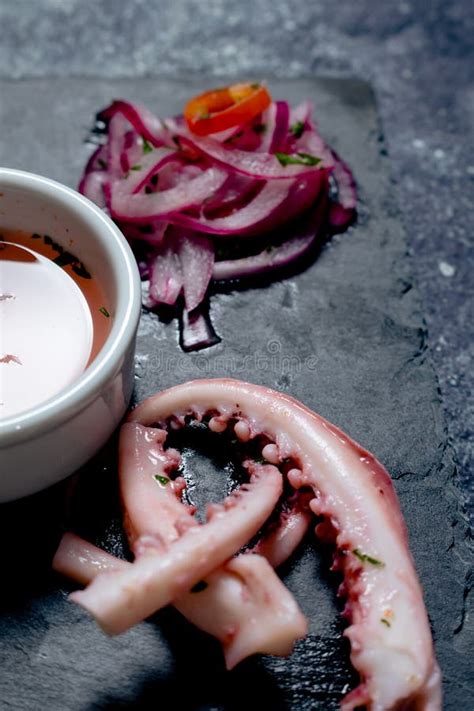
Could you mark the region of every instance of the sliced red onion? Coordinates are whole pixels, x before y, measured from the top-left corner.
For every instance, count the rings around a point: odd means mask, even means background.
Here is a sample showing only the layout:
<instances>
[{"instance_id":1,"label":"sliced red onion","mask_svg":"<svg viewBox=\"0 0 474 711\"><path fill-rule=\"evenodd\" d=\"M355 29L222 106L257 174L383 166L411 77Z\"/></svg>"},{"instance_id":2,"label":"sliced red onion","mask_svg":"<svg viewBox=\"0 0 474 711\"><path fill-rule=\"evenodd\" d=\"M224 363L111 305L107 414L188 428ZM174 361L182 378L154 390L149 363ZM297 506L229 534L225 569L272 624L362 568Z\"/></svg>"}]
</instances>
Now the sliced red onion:
<instances>
[{"instance_id":1,"label":"sliced red onion","mask_svg":"<svg viewBox=\"0 0 474 711\"><path fill-rule=\"evenodd\" d=\"M300 123L304 125L311 121L312 115L312 105L310 101L305 101L290 110L290 115L289 119L290 127Z\"/></svg>"},{"instance_id":2,"label":"sliced red onion","mask_svg":"<svg viewBox=\"0 0 474 711\"><path fill-rule=\"evenodd\" d=\"M100 120L111 120L118 114L126 118L136 131L155 146L170 145L171 138L169 132L159 118L147 109L142 106L121 100L116 100L108 107L99 113L97 117Z\"/></svg>"},{"instance_id":3,"label":"sliced red onion","mask_svg":"<svg viewBox=\"0 0 474 711\"><path fill-rule=\"evenodd\" d=\"M162 147L153 150L140 158L140 162L131 166L128 176L122 186L124 190L126 189L129 194L135 194L142 190L154 175L160 171L163 166L172 161L181 161L180 155L178 157L177 151L166 147Z\"/></svg>"},{"instance_id":4,"label":"sliced red onion","mask_svg":"<svg viewBox=\"0 0 474 711\"><path fill-rule=\"evenodd\" d=\"M312 173L318 172L321 168L319 164L310 166L297 164L282 165L276 156L266 153L259 153L241 150L221 144L210 138L198 138L193 135L192 139L182 136L180 142L200 152L230 170L256 178L269 180L293 178Z\"/></svg>"},{"instance_id":5,"label":"sliced red onion","mask_svg":"<svg viewBox=\"0 0 474 711\"><path fill-rule=\"evenodd\" d=\"M355 181L352 172L348 166L333 149L332 153L335 165L333 174L338 186L338 202L345 208L355 208L357 198Z\"/></svg>"},{"instance_id":6,"label":"sliced red onion","mask_svg":"<svg viewBox=\"0 0 474 711\"><path fill-rule=\"evenodd\" d=\"M321 238L321 230L327 211L327 195L323 194L316 208L300 227L300 232L296 231L295 235L277 246L265 249L258 254L242 258L218 261L214 263L212 278L217 281L224 281L248 277L277 270L287 266L299 259L310 250L317 238Z\"/></svg>"},{"instance_id":7,"label":"sliced red onion","mask_svg":"<svg viewBox=\"0 0 474 711\"><path fill-rule=\"evenodd\" d=\"M159 188L161 191L176 187L176 186L188 183L193 179L201 175L203 171L203 166L199 166L194 164L188 164L184 162L171 162L164 165L159 172Z\"/></svg>"},{"instance_id":8,"label":"sliced red onion","mask_svg":"<svg viewBox=\"0 0 474 711\"><path fill-rule=\"evenodd\" d=\"M229 214L234 209L242 206L248 196L255 193L256 189L263 186L263 181L259 181L237 173L231 173L225 182L217 192L202 204L202 213L206 218L213 219L213 214L217 213L217 216L222 216L223 212Z\"/></svg>"},{"instance_id":9,"label":"sliced red onion","mask_svg":"<svg viewBox=\"0 0 474 711\"><path fill-rule=\"evenodd\" d=\"M129 126L128 122L122 114L118 113L111 117L109 125L109 150L108 171L112 180L122 178L125 172L122 165L122 158L124 146L125 136Z\"/></svg>"},{"instance_id":10,"label":"sliced red onion","mask_svg":"<svg viewBox=\"0 0 474 711\"><path fill-rule=\"evenodd\" d=\"M261 120L261 140L258 152L270 153L270 150L275 130L277 111L277 102L272 102L262 115Z\"/></svg>"},{"instance_id":11,"label":"sliced red onion","mask_svg":"<svg viewBox=\"0 0 474 711\"><path fill-rule=\"evenodd\" d=\"M327 146L317 127L311 120L311 105L308 103L298 108L298 114L304 122L308 123L309 130L305 130L302 136L297 142L298 149L319 155L327 168L332 168L338 191L338 202L333 204L330 209L329 220L331 225L338 230L343 230L354 220L357 198L356 185L352 172L349 167L334 150Z\"/></svg>"},{"instance_id":12,"label":"sliced red onion","mask_svg":"<svg viewBox=\"0 0 474 711\"><path fill-rule=\"evenodd\" d=\"M309 130L305 130L302 135L295 143L297 151L301 151L313 155L318 156L321 160L325 168L334 168L334 160L331 149L330 150L314 125L310 123Z\"/></svg>"},{"instance_id":13,"label":"sliced red onion","mask_svg":"<svg viewBox=\"0 0 474 711\"><path fill-rule=\"evenodd\" d=\"M149 222L175 211L187 209L200 204L214 193L225 181L227 177L225 172L217 168L212 167L204 171L197 177L184 184L179 184L173 188L148 195L144 194L131 195L120 184L112 191L111 210L113 217L121 220L135 222Z\"/></svg>"},{"instance_id":14,"label":"sliced red onion","mask_svg":"<svg viewBox=\"0 0 474 711\"><path fill-rule=\"evenodd\" d=\"M84 176L93 171L107 170L108 164L109 148L108 143L104 145L100 145L92 154L88 161L84 170Z\"/></svg>"},{"instance_id":15,"label":"sliced red onion","mask_svg":"<svg viewBox=\"0 0 474 711\"><path fill-rule=\"evenodd\" d=\"M218 132L210 134L211 138L221 143L224 143L230 140L235 138L242 130L240 126L235 126L228 129Z\"/></svg>"},{"instance_id":16,"label":"sliced red onion","mask_svg":"<svg viewBox=\"0 0 474 711\"><path fill-rule=\"evenodd\" d=\"M135 166L142 160L143 154L142 140L141 136L132 129L126 131L123 141L122 149L120 157L120 162L123 173L127 175L130 170L135 170Z\"/></svg>"},{"instance_id":17,"label":"sliced red onion","mask_svg":"<svg viewBox=\"0 0 474 711\"><path fill-rule=\"evenodd\" d=\"M183 278L185 304L187 311L193 311L204 299L212 275L214 262L214 247L212 241L204 235L182 230L175 237L179 245L179 256Z\"/></svg>"},{"instance_id":18,"label":"sliced red onion","mask_svg":"<svg viewBox=\"0 0 474 711\"><path fill-rule=\"evenodd\" d=\"M145 233L142 228L141 230L139 225L123 223L119 223L119 226L124 235L130 240L135 240L145 242L156 247L161 245L163 241L164 235L169 223L165 221L157 221L145 226L147 230Z\"/></svg>"},{"instance_id":19,"label":"sliced red onion","mask_svg":"<svg viewBox=\"0 0 474 711\"><path fill-rule=\"evenodd\" d=\"M279 151L285 151L288 137L290 112L288 103L285 101L275 101L276 108L275 125L273 135L271 141L269 152L273 154Z\"/></svg>"},{"instance_id":20,"label":"sliced red onion","mask_svg":"<svg viewBox=\"0 0 474 711\"><path fill-rule=\"evenodd\" d=\"M155 304L175 305L183 286L183 276L180 259L176 247L172 240L166 239L164 244L156 250L151 263L149 295Z\"/></svg>"},{"instance_id":21,"label":"sliced red onion","mask_svg":"<svg viewBox=\"0 0 474 711\"><path fill-rule=\"evenodd\" d=\"M102 208L106 207L106 200L104 192L104 186L109 182L109 175L104 171L93 170L84 175L78 187L78 191L97 205Z\"/></svg>"},{"instance_id":22,"label":"sliced red onion","mask_svg":"<svg viewBox=\"0 0 474 711\"><path fill-rule=\"evenodd\" d=\"M189 227L195 230L211 234L241 234L250 228L254 228L269 217L287 198L293 185L293 181L266 182L262 189L253 200L242 208L225 217L212 219L207 219L203 216L197 218L181 213L173 213L168 216L171 222Z\"/></svg>"},{"instance_id":23,"label":"sliced red onion","mask_svg":"<svg viewBox=\"0 0 474 711\"><path fill-rule=\"evenodd\" d=\"M174 305L183 289L186 311L192 311L204 300L212 273L214 262L214 248L210 239L205 236L177 228L170 227L158 245L151 262L149 295L155 304L161 304ZM157 229L164 235L164 222Z\"/></svg>"},{"instance_id":24,"label":"sliced red onion","mask_svg":"<svg viewBox=\"0 0 474 711\"><path fill-rule=\"evenodd\" d=\"M352 172L348 166L338 155L335 151L332 151L334 162L334 170L333 175L336 181L338 190L338 199L337 203L333 203L330 210L329 219L330 223L335 230L341 231L347 228L354 219L357 201L357 194L355 181Z\"/></svg>"},{"instance_id":25,"label":"sliced red onion","mask_svg":"<svg viewBox=\"0 0 474 711\"><path fill-rule=\"evenodd\" d=\"M202 232L219 235L234 235L255 234L268 230L277 222L287 222L296 215L305 211L313 202L321 187L321 180L326 174L321 171L313 176L297 182L293 180L283 181L272 181L265 183L261 191L247 205L225 217L212 219L207 219L203 216L195 217L180 213L173 213L168 215L168 219L172 222Z\"/></svg>"},{"instance_id":26,"label":"sliced red onion","mask_svg":"<svg viewBox=\"0 0 474 711\"><path fill-rule=\"evenodd\" d=\"M209 347L215 345L221 341L220 337L216 334L211 321L209 313L209 306L207 302L203 302L195 310L190 313L183 309L180 321L180 344L182 349L187 352L194 351Z\"/></svg>"}]
</instances>

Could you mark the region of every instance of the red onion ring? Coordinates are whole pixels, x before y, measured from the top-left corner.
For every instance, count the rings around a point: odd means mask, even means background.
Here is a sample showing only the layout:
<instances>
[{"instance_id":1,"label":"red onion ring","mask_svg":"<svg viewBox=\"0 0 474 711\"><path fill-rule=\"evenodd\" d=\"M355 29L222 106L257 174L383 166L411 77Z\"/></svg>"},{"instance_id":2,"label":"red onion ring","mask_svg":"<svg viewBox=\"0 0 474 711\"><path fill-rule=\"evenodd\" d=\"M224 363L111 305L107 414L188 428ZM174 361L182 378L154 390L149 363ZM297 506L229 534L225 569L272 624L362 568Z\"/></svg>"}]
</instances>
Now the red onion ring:
<instances>
[{"instance_id":1,"label":"red onion ring","mask_svg":"<svg viewBox=\"0 0 474 711\"><path fill-rule=\"evenodd\" d=\"M225 281L249 277L278 270L295 262L310 251L321 232L327 210L327 196L323 195L314 211L301 227L301 231L279 245L270 249L265 249L259 253L248 257L218 261L214 263L212 278L217 281Z\"/></svg>"}]
</instances>

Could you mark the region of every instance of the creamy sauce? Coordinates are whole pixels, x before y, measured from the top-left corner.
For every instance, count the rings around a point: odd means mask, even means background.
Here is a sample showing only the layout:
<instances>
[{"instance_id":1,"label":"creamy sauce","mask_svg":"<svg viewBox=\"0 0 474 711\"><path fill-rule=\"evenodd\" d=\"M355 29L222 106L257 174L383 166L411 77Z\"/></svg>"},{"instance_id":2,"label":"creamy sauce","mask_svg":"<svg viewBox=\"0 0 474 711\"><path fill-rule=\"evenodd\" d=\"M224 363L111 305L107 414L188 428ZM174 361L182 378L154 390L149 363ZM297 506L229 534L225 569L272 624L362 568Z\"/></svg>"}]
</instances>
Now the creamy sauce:
<instances>
[{"instance_id":1,"label":"creamy sauce","mask_svg":"<svg viewBox=\"0 0 474 711\"><path fill-rule=\"evenodd\" d=\"M10 417L25 411L57 394L80 376L101 348L110 330L111 316L104 303L101 290L84 266L69 253L63 250L49 238L2 230L0 245L0 418Z\"/></svg>"}]
</instances>

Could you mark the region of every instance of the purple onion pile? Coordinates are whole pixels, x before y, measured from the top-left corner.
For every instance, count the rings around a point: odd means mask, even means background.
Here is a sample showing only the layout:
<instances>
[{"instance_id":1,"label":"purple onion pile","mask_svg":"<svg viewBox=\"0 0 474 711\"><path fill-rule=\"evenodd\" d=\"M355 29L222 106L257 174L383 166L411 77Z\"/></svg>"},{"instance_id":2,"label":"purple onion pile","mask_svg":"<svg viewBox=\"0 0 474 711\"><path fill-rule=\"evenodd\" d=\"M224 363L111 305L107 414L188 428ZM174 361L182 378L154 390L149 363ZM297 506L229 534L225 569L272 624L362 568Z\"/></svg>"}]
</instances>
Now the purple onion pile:
<instances>
[{"instance_id":1,"label":"purple onion pile","mask_svg":"<svg viewBox=\"0 0 474 711\"><path fill-rule=\"evenodd\" d=\"M273 101L265 112L245 124L204 137L193 135L182 117L160 119L143 107L119 99L98 114L103 141L88 161L79 188L80 192L107 211L130 242L135 252L143 279L150 280L146 307L175 307L180 314L181 346L187 351L205 348L219 341L210 322L208 292L210 283L253 277L282 269L300 259L330 230L342 231L354 220L357 190L350 169L323 140L311 116L312 108L308 101L292 109L286 101Z\"/></svg>"}]
</instances>

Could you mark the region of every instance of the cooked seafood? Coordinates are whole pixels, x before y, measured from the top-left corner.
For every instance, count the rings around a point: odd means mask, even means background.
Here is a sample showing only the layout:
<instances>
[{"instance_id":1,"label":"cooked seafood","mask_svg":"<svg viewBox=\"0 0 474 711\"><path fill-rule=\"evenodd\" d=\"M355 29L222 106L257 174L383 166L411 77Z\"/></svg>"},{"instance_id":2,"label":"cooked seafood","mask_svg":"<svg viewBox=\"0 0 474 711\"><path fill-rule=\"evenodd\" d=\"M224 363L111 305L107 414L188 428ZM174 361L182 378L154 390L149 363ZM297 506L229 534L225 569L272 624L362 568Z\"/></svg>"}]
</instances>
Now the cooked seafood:
<instances>
[{"instance_id":1,"label":"cooked seafood","mask_svg":"<svg viewBox=\"0 0 474 711\"><path fill-rule=\"evenodd\" d=\"M251 477L247 490L212 510L208 524L184 526L185 530L163 550L148 556L144 550L133 565L108 573L100 572L84 591L73 593L73 599L92 612L106 630L118 633L174 599L228 560L260 526L281 490L281 475L276 467L285 464L287 480L295 490L308 488L312 491L311 509L323 519L315 532L336 545L335 566L345 577L340 591L347 596L345 615L351 623L345 632L351 643L351 661L361 677L361 684L342 701L344 711L366 705L372 710L403 708L434 710L441 708L441 685L422 594L408 546L406 529L389 475L377 460L340 430L292 398L263 387L228 379L195 381L174 387L149 398L131 413L130 422L146 427L181 427L190 419L206 422L213 432L231 428L242 442L263 438L262 456L269 464L247 463Z\"/></svg>"}]
</instances>

